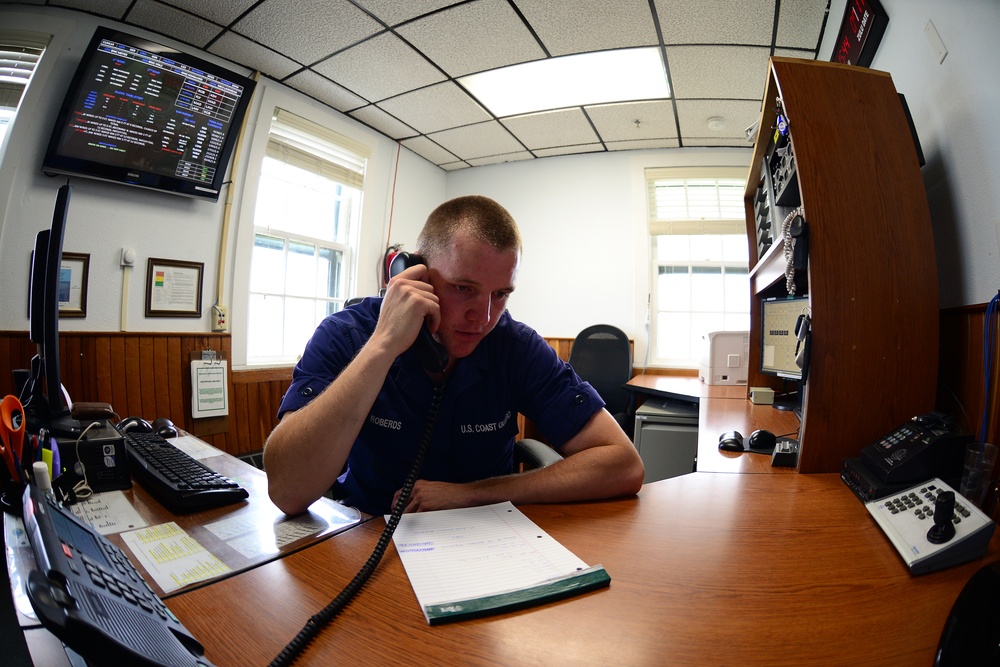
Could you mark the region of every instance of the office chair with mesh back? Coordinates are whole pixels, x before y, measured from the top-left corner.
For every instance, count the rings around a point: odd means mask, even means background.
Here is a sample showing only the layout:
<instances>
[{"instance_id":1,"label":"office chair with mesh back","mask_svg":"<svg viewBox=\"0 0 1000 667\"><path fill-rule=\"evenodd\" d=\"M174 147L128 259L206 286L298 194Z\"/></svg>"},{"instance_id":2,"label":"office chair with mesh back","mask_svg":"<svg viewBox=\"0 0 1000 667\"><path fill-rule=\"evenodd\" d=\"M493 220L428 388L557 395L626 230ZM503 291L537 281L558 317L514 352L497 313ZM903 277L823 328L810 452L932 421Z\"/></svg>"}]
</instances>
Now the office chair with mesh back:
<instances>
[{"instance_id":1,"label":"office chair with mesh back","mask_svg":"<svg viewBox=\"0 0 1000 667\"><path fill-rule=\"evenodd\" d=\"M584 329L577 337L572 346L568 362L581 378L589 383L595 388L607 405L606 409L611 413L626 432L630 432L627 416L629 401L629 393L623 386L632 378L632 353L629 341L625 333L616 327L609 325L594 325Z\"/></svg>"}]
</instances>

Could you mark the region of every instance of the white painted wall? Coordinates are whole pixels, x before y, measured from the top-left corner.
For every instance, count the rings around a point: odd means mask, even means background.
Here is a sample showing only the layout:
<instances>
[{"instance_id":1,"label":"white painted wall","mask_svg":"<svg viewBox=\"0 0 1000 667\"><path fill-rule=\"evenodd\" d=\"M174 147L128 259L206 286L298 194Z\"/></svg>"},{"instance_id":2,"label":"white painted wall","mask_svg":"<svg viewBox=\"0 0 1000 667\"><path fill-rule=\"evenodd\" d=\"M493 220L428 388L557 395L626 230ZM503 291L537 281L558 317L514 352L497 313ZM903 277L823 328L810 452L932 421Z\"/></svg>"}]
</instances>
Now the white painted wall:
<instances>
[{"instance_id":1,"label":"white painted wall","mask_svg":"<svg viewBox=\"0 0 1000 667\"><path fill-rule=\"evenodd\" d=\"M889 72L898 91L905 94L927 162L923 170L934 229L942 308L988 302L1000 287L1000 130L994 114L1000 105L1000 2L993 0L880 0L889 17L887 29L870 67ZM830 58L832 42L844 10L845 0L833 0L829 24L820 57ZM949 52L940 64L924 33L928 21L932 22Z\"/></svg>"}]
</instances>

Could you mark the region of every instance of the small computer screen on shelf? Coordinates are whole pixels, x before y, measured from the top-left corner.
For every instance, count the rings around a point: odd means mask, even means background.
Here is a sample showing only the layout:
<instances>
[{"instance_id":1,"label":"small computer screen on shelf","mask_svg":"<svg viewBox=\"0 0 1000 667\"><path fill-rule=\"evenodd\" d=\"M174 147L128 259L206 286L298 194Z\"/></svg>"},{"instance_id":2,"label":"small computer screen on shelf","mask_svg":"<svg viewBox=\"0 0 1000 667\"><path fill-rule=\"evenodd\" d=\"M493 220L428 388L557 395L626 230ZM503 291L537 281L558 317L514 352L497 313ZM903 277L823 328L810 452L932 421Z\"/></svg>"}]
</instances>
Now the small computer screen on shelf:
<instances>
[{"instance_id":1,"label":"small computer screen on shelf","mask_svg":"<svg viewBox=\"0 0 1000 667\"><path fill-rule=\"evenodd\" d=\"M809 301L807 296L802 297L769 299L762 301L761 322L761 372L795 380L801 379L802 371L796 363L796 345L798 341L796 334L796 326L799 316L807 312Z\"/></svg>"}]
</instances>

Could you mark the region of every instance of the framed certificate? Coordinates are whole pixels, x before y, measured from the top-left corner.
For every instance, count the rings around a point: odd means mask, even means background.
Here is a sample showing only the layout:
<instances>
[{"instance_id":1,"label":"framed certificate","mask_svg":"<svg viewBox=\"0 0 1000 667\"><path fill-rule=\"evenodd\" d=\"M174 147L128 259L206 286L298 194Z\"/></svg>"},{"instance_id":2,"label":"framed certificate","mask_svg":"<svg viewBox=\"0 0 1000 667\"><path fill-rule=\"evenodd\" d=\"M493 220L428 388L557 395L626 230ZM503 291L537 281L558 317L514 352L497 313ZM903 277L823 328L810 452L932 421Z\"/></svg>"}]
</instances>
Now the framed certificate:
<instances>
[{"instance_id":1,"label":"framed certificate","mask_svg":"<svg viewBox=\"0 0 1000 667\"><path fill-rule=\"evenodd\" d=\"M90 255L86 253L63 252L61 258L58 286L59 317L86 317ZM34 263L34 253L32 252L29 267ZM30 319L30 303L31 299L29 294L29 302L28 315ZM31 286L31 279L29 275L29 293Z\"/></svg>"},{"instance_id":2,"label":"framed certificate","mask_svg":"<svg viewBox=\"0 0 1000 667\"><path fill-rule=\"evenodd\" d=\"M201 317L203 263L151 258L147 262L145 317Z\"/></svg>"}]
</instances>

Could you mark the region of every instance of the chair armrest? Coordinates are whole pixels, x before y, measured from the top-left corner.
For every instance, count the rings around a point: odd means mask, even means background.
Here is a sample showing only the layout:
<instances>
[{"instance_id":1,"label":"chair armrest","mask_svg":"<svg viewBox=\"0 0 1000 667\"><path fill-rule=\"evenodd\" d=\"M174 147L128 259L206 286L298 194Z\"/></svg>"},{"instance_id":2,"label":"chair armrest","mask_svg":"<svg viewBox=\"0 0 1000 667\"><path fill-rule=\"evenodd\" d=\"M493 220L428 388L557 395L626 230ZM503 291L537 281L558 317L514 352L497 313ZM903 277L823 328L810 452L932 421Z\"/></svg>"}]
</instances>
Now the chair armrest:
<instances>
[{"instance_id":1,"label":"chair armrest","mask_svg":"<svg viewBox=\"0 0 1000 667\"><path fill-rule=\"evenodd\" d=\"M523 469L542 468L563 459L562 455L546 444L534 439L523 439L515 442L514 451L514 459L515 469L521 470L523 464Z\"/></svg>"}]
</instances>

